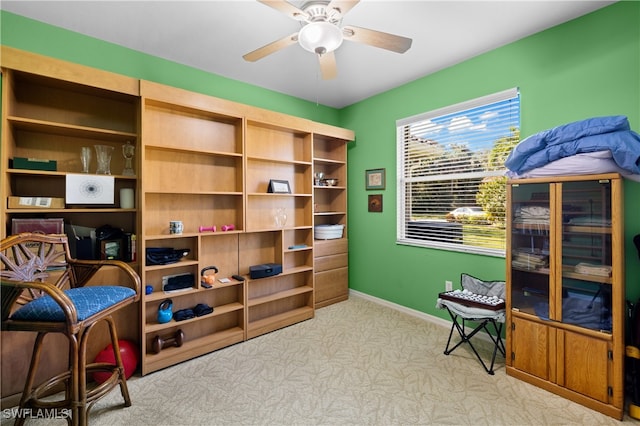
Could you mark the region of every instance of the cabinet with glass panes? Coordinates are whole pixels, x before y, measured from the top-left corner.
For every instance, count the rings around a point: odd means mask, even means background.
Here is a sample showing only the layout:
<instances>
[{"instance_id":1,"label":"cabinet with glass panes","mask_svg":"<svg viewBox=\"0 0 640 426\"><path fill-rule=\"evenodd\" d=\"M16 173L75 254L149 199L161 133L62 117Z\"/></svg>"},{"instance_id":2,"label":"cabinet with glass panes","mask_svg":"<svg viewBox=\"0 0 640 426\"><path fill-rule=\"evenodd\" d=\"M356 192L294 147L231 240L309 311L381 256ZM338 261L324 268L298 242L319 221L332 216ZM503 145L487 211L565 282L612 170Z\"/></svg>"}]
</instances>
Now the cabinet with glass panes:
<instances>
[{"instance_id":1,"label":"cabinet with glass panes","mask_svg":"<svg viewBox=\"0 0 640 426\"><path fill-rule=\"evenodd\" d=\"M622 184L619 175L607 174L546 179L526 179L509 181L507 187L508 214L507 273L507 373L616 418L622 418L623 409L624 313L624 285L622 227Z\"/></svg>"}]
</instances>

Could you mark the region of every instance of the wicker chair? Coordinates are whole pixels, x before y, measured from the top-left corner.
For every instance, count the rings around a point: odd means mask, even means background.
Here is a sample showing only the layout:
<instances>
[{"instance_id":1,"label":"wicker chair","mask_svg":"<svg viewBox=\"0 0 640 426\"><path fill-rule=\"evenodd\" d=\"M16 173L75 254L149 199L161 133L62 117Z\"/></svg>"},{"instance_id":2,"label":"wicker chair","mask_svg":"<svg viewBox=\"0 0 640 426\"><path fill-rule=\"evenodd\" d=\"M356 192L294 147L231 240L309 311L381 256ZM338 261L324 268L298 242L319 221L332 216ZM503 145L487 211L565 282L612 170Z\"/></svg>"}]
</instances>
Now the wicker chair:
<instances>
[{"instance_id":1,"label":"wicker chair","mask_svg":"<svg viewBox=\"0 0 640 426\"><path fill-rule=\"evenodd\" d=\"M120 354L116 329L112 314L118 310L139 300L140 290L140 278L132 268L124 262L108 260L79 260L71 258L66 235L48 235L24 233L2 239L0 247L1 299L2 303L1 328L7 331L28 331L37 333L29 369L20 402L16 424L21 425L25 420L25 414L40 409L66 413L70 424L87 425L88 412L95 401L119 385L125 406L131 405L124 369ZM69 346L68 370L55 376L34 388L34 383L44 338L49 333L62 333L67 337ZM103 320L107 323L117 365L106 363L87 363L86 354L87 342L93 326ZM108 265L119 268L126 278L128 287L120 285L101 286L85 286L100 268ZM88 377L96 371L111 373L109 379L96 386L88 386ZM43 398L64 385L64 397L58 396Z\"/></svg>"}]
</instances>

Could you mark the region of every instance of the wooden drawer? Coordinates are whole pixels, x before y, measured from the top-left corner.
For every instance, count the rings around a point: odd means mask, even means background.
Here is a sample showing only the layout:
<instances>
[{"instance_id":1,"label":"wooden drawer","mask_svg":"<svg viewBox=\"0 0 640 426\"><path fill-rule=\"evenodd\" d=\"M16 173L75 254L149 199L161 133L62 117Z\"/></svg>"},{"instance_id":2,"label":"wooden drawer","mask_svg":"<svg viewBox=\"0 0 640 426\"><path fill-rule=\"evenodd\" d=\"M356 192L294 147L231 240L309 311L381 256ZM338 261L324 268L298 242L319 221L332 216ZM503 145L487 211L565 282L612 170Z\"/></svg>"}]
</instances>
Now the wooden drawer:
<instances>
[{"instance_id":1,"label":"wooden drawer","mask_svg":"<svg viewBox=\"0 0 640 426\"><path fill-rule=\"evenodd\" d=\"M348 254L340 254L320 257L315 259L315 263L314 266L315 272L320 272L338 268L347 267L348 265Z\"/></svg>"},{"instance_id":2,"label":"wooden drawer","mask_svg":"<svg viewBox=\"0 0 640 426\"><path fill-rule=\"evenodd\" d=\"M340 301L347 300L348 296L348 268L346 267L315 273L315 307L322 307Z\"/></svg>"},{"instance_id":3,"label":"wooden drawer","mask_svg":"<svg viewBox=\"0 0 640 426\"><path fill-rule=\"evenodd\" d=\"M348 239L342 238L343 239L327 240L318 240L314 241L314 255L316 258L324 256L337 254L342 253L348 253Z\"/></svg>"}]
</instances>

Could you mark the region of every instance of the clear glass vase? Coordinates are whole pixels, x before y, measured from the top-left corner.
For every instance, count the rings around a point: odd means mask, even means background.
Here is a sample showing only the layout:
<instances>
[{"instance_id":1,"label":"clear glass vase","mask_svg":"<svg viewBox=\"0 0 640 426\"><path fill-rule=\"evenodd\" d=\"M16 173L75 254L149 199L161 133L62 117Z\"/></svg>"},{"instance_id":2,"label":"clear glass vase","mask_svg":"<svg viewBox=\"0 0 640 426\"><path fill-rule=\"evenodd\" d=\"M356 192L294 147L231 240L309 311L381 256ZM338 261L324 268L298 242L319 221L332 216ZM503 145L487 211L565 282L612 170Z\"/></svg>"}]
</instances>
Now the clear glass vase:
<instances>
[{"instance_id":1,"label":"clear glass vase","mask_svg":"<svg viewBox=\"0 0 640 426\"><path fill-rule=\"evenodd\" d=\"M96 154L97 158L97 169L96 174L111 175L110 167L111 159L114 148L112 146L100 145L95 145Z\"/></svg>"},{"instance_id":2,"label":"clear glass vase","mask_svg":"<svg viewBox=\"0 0 640 426\"><path fill-rule=\"evenodd\" d=\"M89 168L92 156L92 154L91 147L81 147L81 156L82 172L85 173L89 173Z\"/></svg>"},{"instance_id":3,"label":"clear glass vase","mask_svg":"<svg viewBox=\"0 0 640 426\"><path fill-rule=\"evenodd\" d=\"M274 221L277 228L284 228L286 224L287 218L286 209L282 208L279 208L275 210L274 215Z\"/></svg>"}]
</instances>

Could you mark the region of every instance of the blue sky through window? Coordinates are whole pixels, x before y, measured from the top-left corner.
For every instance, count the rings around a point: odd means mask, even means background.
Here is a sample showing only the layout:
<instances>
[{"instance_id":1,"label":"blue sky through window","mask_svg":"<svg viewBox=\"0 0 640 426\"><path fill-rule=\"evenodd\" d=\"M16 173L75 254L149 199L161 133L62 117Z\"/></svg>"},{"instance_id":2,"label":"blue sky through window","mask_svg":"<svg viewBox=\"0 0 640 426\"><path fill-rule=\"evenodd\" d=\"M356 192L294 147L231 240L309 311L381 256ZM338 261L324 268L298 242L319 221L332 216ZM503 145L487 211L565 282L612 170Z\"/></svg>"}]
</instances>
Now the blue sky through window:
<instances>
[{"instance_id":1,"label":"blue sky through window","mask_svg":"<svg viewBox=\"0 0 640 426\"><path fill-rule=\"evenodd\" d=\"M515 98L473 108L461 112L457 112L436 117L417 123L414 128L419 138L436 141L445 146L465 144L471 149L475 151L490 149L496 140L512 135L510 129L514 124L514 113L516 122L519 123L519 98Z\"/></svg>"}]
</instances>

